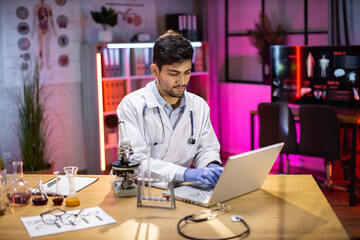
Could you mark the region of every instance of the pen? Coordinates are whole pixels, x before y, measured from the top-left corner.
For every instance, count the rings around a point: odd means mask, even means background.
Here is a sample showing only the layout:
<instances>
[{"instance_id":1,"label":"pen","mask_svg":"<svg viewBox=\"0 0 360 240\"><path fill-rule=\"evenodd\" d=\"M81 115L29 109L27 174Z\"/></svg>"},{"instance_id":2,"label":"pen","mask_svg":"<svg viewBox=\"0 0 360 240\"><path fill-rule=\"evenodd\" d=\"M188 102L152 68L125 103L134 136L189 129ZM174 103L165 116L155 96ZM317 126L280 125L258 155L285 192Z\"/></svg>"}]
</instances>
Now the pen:
<instances>
[{"instance_id":1,"label":"pen","mask_svg":"<svg viewBox=\"0 0 360 240\"><path fill-rule=\"evenodd\" d=\"M48 187L50 187L56 183L56 179L54 179L54 180L48 183L47 186ZM58 180L59 182L61 178L59 176Z\"/></svg>"}]
</instances>

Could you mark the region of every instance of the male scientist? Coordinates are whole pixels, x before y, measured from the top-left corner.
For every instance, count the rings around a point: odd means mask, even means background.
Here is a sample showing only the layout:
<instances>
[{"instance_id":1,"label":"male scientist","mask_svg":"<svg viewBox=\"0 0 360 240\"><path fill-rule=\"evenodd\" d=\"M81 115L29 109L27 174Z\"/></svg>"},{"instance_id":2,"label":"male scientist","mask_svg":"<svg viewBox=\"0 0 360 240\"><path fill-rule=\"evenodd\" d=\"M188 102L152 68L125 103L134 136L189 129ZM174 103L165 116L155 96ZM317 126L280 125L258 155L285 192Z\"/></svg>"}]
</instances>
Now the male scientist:
<instances>
[{"instance_id":1,"label":"male scientist","mask_svg":"<svg viewBox=\"0 0 360 240\"><path fill-rule=\"evenodd\" d=\"M190 78L192 67L192 61L194 50L189 40L176 32L170 30L157 39L153 48L153 63L150 68L156 80L149 83L144 87L125 96L117 108L118 119L125 122L127 137L131 142L134 153L132 157L139 156L139 150L150 146L151 158L151 171L152 177L168 177L174 180L175 184L183 182L192 182L199 181L207 185L215 186L223 170L222 164L219 155L220 146L209 118L210 114L209 106L202 98L185 90ZM143 169L147 169L148 164L145 160L143 164Z\"/></svg>"}]
</instances>

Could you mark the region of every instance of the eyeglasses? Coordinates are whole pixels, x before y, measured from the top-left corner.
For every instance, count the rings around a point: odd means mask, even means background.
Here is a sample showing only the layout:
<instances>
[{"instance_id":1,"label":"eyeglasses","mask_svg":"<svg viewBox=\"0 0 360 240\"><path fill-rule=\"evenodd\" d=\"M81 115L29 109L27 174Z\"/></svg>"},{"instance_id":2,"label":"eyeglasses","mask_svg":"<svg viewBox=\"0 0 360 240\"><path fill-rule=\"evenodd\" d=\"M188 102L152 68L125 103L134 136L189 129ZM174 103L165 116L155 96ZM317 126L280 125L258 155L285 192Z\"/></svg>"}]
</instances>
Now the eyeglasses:
<instances>
[{"instance_id":1,"label":"eyeglasses","mask_svg":"<svg viewBox=\"0 0 360 240\"><path fill-rule=\"evenodd\" d=\"M50 210L41 214L40 215L42 219L43 222L48 225L53 225L54 223L57 227L61 227L60 226L58 222L60 220L63 224L68 225L72 225L74 226L78 224L83 217L82 214L83 213L83 209L80 210L78 214L69 213L61 209L57 208ZM56 212L59 211L61 212Z\"/></svg>"}]
</instances>

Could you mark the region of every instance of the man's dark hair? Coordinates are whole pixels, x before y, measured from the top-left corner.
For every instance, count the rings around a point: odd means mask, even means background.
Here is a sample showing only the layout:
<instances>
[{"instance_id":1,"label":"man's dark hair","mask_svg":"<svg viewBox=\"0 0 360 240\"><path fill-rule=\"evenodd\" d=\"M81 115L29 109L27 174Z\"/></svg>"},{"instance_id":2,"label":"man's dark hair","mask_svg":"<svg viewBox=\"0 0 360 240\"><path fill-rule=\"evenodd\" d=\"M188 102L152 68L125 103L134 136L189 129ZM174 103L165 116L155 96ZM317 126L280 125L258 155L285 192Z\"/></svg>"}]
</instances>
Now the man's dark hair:
<instances>
[{"instance_id":1,"label":"man's dark hair","mask_svg":"<svg viewBox=\"0 0 360 240\"><path fill-rule=\"evenodd\" d=\"M189 40L185 38L180 34L172 30L168 30L165 34L161 35L156 41L154 45L153 52L153 61L158 67L161 72L161 70L163 65L171 65L175 63L181 63L187 60L191 60L193 56L194 50Z\"/></svg>"}]
</instances>

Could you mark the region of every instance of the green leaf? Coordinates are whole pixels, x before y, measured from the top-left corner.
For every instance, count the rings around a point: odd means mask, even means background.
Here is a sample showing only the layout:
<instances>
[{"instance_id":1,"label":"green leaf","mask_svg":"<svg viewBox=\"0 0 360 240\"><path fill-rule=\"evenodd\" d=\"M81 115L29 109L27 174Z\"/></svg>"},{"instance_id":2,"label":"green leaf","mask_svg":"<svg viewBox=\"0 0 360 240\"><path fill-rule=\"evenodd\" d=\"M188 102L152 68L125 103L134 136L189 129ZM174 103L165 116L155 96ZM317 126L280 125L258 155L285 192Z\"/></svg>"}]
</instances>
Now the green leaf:
<instances>
[{"instance_id":1,"label":"green leaf","mask_svg":"<svg viewBox=\"0 0 360 240\"><path fill-rule=\"evenodd\" d=\"M107 28L107 26L114 27L117 23L118 16L114 9L110 8L108 9L107 10L105 6L102 6L100 12L90 11L91 15L94 21L102 26L105 31Z\"/></svg>"}]
</instances>

